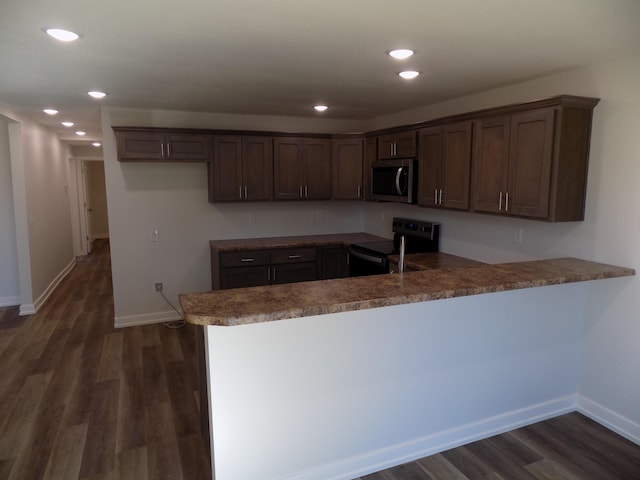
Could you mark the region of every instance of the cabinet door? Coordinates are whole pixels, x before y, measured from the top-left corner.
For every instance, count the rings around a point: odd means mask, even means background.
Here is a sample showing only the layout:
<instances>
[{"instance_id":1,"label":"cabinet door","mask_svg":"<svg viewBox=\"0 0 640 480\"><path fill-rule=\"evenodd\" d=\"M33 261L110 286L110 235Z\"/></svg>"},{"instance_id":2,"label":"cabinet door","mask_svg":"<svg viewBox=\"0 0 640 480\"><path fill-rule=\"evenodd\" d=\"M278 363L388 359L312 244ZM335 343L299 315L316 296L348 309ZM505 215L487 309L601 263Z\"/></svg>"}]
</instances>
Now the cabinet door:
<instances>
[{"instance_id":1,"label":"cabinet door","mask_svg":"<svg viewBox=\"0 0 640 480\"><path fill-rule=\"evenodd\" d=\"M165 137L165 157L169 160L202 162L211 160L210 147L210 135L186 134L167 134Z\"/></svg>"},{"instance_id":2,"label":"cabinet door","mask_svg":"<svg viewBox=\"0 0 640 480\"><path fill-rule=\"evenodd\" d=\"M417 203L422 206L433 207L438 205L439 197L439 191L441 187L441 170L443 155L443 126L436 126L422 129L418 132L419 146L418 154L419 164L418 173L419 177L418 186L418 196Z\"/></svg>"},{"instance_id":3,"label":"cabinet door","mask_svg":"<svg viewBox=\"0 0 640 480\"><path fill-rule=\"evenodd\" d=\"M209 182L210 190L210 201L240 201L243 197L242 168L242 137L238 136L214 136L213 141L213 163L210 169L210 177Z\"/></svg>"},{"instance_id":4,"label":"cabinet door","mask_svg":"<svg viewBox=\"0 0 640 480\"><path fill-rule=\"evenodd\" d=\"M165 155L164 136L162 133L147 132L116 132L118 159L120 161L152 161L163 160Z\"/></svg>"},{"instance_id":5,"label":"cabinet door","mask_svg":"<svg viewBox=\"0 0 640 480\"><path fill-rule=\"evenodd\" d=\"M279 200L299 200L302 196L303 175L302 164L302 159L304 143L302 139L282 137L274 139L274 199Z\"/></svg>"},{"instance_id":6,"label":"cabinet door","mask_svg":"<svg viewBox=\"0 0 640 480\"><path fill-rule=\"evenodd\" d=\"M507 213L521 216L545 218L548 216L553 136L554 110L549 108L514 114L511 118L511 134L509 158L509 181L508 185L509 201Z\"/></svg>"},{"instance_id":7,"label":"cabinet door","mask_svg":"<svg viewBox=\"0 0 640 480\"><path fill-rule=\"evenodd\" d=\"M328 247L322 247L318 248L318 278L322 280L336 278L344 278L349 276L348 249L340 246L332 246Z\"/></svg>"},{"instance_id":8,"label":"cabinet door","mask_svg":"<svg viewBox=\"0 0 640 480\"><path fill-rule=\"evenodd\" d=\"M442 196L439 200L442 207L464 210L469 210L469 199L471 156L471 122L461 122L460 123L445 125L443 129L443 140L444 151L441 176L441 184Z\"/></svg>"},{"instance_id":9,"label":"cabinet door","mask_svg":"<svg viewBox=\"0 0 640 480\"><path fill-rule=\"evenodd\" d=\"M282 284L316 280L317 271L315 262L307 262L305 263L296 263L280 265L274 265L272 268L272 283L277 284Z\"/></svg>"},{"instance_id":10,"label":"cabinet door","mask_svg":"<svg viewBox=\"0 0 640 480\"><path fill-rule=\"evenodd\" d=\"M354 139L333 139L332 144L332 198L339 200L356 200L362 198L363 162L363 138L356 138Z\"/></svg>"},{"instance_id":11,"label":"cabinet door","mask_svg":"<svg viewBox=\"0 0 640 480\"><path fill-rule=\"evenodd\" d=\"M396 148L396 153L395 157L400 158L416 158L416 131L409 131L407 132L403 132L396 134L395 138Z\"/></svg>"},{"instance_id":12,"label":"cabinet door","mask_svg":"<svg viewBox=\"0 0 640 480\"><path fill-rule=\"evenodd\" d=\"M388 135L378 136L377 147L377 159L386 159L395 158L394 154L395 150L395 136L392 134Z\"/></svg>"},{"instance_id":13,"label":"cabinet door","mask_svg":"<svg viewBox=\"0 0 640 480\"><path fill-rule=\"evenodd\" d=\"M490 117L475 121L473 125L473 153L472 210L484 212L499 213L504 209L505 195L507 190L510 124L508 117Z\"/></svg>"},{"instance_id":14,"label":"cabinet door","mask_svg":"<svg viewBox=\"0 0 640 480\"><path fill-rule=\"evenodd\" d=\"M223 268L220 271L220 289L241 288L265 285L270 284L270 274L268 266L253 266L251 267L245 267Z\"/></svg>"},{"instance_id":15,"label":"cabinet door","mask_svg":"<svg viewBox=\"0 0 640 480\"><path fill-rule=\"evenodd\" d=\"M245 192L244 196L245 200L271 200L273 197L273 139L270 137L259 137L244 137L242 147L244 188Z\"/></svg>"},{"instance_id":16,"label":"cabinet door","mask_svg":"<svg viewBox=\"0 0 640 480\"><path fill-rule=\"evenodd\" d=\"M311 200L328 200L331 196L331 145L329 139L307 139L305 142L304 157L304 198Z\"/></svg>"},{"instance_id":17,"label":"cabinet door","mask_svg":"<svg viewBox=\"0 0 640 480\"><path fill-rule=\"evenodd\" d=\"M364 180L363 182L364 186L364 198L369 199L371 195L371 168L373 164L377 158L377 139L374 137L370 137L365 140L364 145L364 170L363 174Z\"/></svg>"}]
</instances>

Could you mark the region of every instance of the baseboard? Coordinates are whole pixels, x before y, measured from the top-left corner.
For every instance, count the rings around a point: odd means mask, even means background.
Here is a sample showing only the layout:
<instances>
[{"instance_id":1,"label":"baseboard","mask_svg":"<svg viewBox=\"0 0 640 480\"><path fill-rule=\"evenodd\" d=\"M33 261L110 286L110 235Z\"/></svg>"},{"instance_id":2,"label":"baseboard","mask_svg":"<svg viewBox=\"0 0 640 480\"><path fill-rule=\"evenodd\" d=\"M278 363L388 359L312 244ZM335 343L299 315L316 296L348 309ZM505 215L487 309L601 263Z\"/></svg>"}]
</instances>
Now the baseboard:
<instances>
[{"instance_id":1,"label":"baseboard","mask_svg":"<svg viewBox=\"0 0 640 480\"><path fill-rule=\"evenodd\" d=\"M57 275L33 304L21 304L19 314L20 316L36 314L38 310L47 300L67 275L72 271L76 264L75 256L64 269Z\"/></svg>"},{"instance_id":2,"label":"baseboard","mask_svg":"<svg viewBox=\"0 0 640 480\"><path fill-rule=\"evenodd\" d=\"M382 470L482 439L574 411L577 407L575 394L563 397L460 426L455 428L439 432L407 442L346 459L282 478L281 480L348 480Z\"/></svg>"},{"instance_id":3,"label":"baseboard","mask_svg":"<svg viewBox=\"0 0 640 480\"><path fill-rule=\"evenodd\" d=\"M637 444L640 445L640 424L633 421L584 396L578 395L577 402L577 410L581 413L620 435Z\"/></svg>"},{"instance_id":4,"label":"baseboard","mask_svg":"<svg viewBox=\"0 0 640 480\"><path fill-rule=\"evenodd\" d=\"M124 316L115 316L114 323L115 328L119 328L144 325L180 320L181 316L177 312L170 310L171 311L157 312L148 314L144 314Z\"/></svg>"},{"instance_id":5,"label":"baseboard","mask_svg":"<svg viewBox=\"0 0 640 480\"><path fill-rule=\"evenodd\" d=\"M36 309L34 304L21 304L20 307L19 312L19 316L23 316L32 315L36 313Z\"/></svg>"},{"instance_id":6,"label":"baseboard","mask_svg":"<svg viewBox=\"0 0 640 480\"><path fill-rule=\"evenodd\" d=\"M20 305L20 297L18 296L12 296L10 297L0 297L0 307L4 307Z\"/></svg>"}]
</instances>

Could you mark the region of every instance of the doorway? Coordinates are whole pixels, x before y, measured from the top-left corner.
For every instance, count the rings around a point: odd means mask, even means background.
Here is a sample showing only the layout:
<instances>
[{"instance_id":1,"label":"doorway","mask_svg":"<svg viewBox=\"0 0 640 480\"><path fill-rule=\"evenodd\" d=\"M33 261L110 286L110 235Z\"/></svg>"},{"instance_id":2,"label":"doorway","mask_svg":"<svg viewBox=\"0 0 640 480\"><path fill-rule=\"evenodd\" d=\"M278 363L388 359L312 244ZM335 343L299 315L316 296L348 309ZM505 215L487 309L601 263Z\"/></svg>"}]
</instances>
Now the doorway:
<instances>
[{"instance_id":1,"label":"doorway","mask_svg":"<svg viewBox=\"0 0 640 480\"><path fill-rule=\"evenodd\" d=\"M79 158L71 160L75 177L76 202L72 206L74 237L74 247L77 256L91 253L94 240L102 238L109 238L109 232L104 163L101 158Z\"/></svg>"}]
</instances>

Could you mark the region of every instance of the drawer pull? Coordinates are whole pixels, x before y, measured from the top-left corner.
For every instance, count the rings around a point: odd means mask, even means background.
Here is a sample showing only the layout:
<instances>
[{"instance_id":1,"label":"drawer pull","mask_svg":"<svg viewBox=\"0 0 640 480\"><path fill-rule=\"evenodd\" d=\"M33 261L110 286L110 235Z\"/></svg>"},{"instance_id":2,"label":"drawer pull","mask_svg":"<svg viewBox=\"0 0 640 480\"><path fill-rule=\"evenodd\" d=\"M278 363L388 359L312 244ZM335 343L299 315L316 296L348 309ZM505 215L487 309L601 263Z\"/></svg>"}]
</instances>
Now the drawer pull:
<instances>
[{"instance_id":1,"label":"drawer pull","mask_svg":"<svg viewBox=\"0 0 640 480\"><path fill-rule=\"evenodd\" d=\"M291 259L297 259L301 258L301 255L289 255L288 258Z\"/></svg>"},{"instance_id":2,"label":"drawer pull","mask_svg":"<svg viewBox=\"0 0 640 480\"><path fill-rule=\"evenodd\" d=\"M254 260L254 258L243 258L242 257L241 262L253 262Z\"/></svg>"}]
</instances>

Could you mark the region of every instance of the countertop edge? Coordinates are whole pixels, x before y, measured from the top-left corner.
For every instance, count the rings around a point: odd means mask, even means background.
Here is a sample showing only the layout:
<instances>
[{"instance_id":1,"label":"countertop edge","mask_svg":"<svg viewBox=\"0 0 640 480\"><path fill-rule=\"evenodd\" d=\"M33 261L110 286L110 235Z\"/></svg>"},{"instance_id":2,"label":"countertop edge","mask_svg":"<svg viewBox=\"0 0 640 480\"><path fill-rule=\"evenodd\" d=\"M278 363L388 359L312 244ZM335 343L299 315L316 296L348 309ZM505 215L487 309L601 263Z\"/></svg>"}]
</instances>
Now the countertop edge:
<instances>
[{"instance_id":1,"label":"countertop edge","mask_svg":"<svg viewBox=\"0 0 640 480\"><path fill-rule=\"evenodd\" d=\"M447 268L378 276L328 280L196 293L180 294L180 302L187 322L198 325L236 326L295 318L376 308L481 294L636 275L634 269L571 258L554 259L500 264L485 264L476 266ZM242 295L250 293L254 301L243 303ZM266 300L263 309L258 306L261 294ZM389 294L379 295L380 289L386 290ZM302 306L297 306L292 302L293 297ZM354 290L353 296L349 297L348 290ZM435 284L444 286L435 288Z\"/></svg>"}]
</instances>

